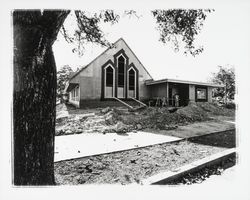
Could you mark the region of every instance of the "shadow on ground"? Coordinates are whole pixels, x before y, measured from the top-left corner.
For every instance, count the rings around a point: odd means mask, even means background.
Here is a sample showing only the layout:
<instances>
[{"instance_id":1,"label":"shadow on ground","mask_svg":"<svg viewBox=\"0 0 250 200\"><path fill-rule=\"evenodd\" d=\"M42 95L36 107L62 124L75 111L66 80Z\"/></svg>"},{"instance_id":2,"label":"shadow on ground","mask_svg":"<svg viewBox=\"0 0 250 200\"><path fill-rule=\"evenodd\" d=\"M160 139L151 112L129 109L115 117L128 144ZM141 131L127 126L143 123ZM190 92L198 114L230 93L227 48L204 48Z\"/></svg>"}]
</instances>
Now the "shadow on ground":
<instances>
[{"instance_id":1,"label":"shadow on ground","mask_svg":"<svg viewBox=\"0 0 250 200\"><path fill-rule=\"evenodd\" d=\"M210 133L212 134L197 137L191 138L190 138L187 140L193 143L196 143L206 145L218 147L228 148L232 148L236 147L236 135L235 130L231 130L229 131L225 131L214 133Z\"/></svg>"}]
</instances>

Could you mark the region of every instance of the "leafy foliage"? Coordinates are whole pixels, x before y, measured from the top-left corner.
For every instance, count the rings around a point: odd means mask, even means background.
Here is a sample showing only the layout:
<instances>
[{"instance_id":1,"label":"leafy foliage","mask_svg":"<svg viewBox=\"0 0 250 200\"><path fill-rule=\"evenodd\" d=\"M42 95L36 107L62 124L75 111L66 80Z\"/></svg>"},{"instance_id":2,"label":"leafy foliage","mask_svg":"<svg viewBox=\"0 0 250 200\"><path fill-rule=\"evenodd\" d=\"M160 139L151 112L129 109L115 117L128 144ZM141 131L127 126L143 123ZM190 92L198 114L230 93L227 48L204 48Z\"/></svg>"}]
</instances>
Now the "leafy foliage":
<instances>
[{"instance_id":1,"label":"leafy foliage","mask_svg":"<svg viewBox=\"0 0 250 200\"><path fill-rule=\"evenodd\" d=\"M155 10L151 12L156 20L160 34L160 41L164 43L173 42L175 50L178 51L180 48L180 40L185 43L184 49L185 47L185 54L189 53L194 56L202 52L204 47L195 48L194 43L195 38L200 31L203 25L204 20L206 19L207 14L213 10L205 10L199 9L195 10L171 9L169 10Z\"/></svg>"},{"instance_id":2,"label":"leafy foliage","mask_svg":"<svg viewBox=\"0 0 250 200\"><path fill-rule=\"evenodd\" d=\"M219 66L219 70L217 73L213 73L212 82L216 83L217 84L221 84L225 85L225 88L217 88L214 95L215 97L219 97L224 98L226 102L229 100L234 100L235 90L235 72L233 67L229 68L224 68L226 67Z\"/></svg>"},{"instance_id":3,"label":"leafy foliage","mask_svg":"<svg viewBox=\"0 0 250 200\"><path fill-rule=\"evenodd\" d=\"M70 36L64 26L62 26L61 32L68 43L76 43L78 47L73 49L73 52L77 52L81 55L83 54L84 48L84 44L88 42L100 44L102 46L107 46L111 47L112 45L105 39L104 34L100 27L101 22L114 24L118 22L120 17L120 16L116 14L113 10L103 10L98 13L91 13L83 11L75 10L77 11L74 11L77 22L77 28L74 33L73 36Z\"/></svg>"},{"instance_id":4,"label":"leafy foliage","mask_svg":"<svg viewBox=\"0 0 250 200\"><path fill-rule=\"evenodd\" d=\"M69 65L64 65L57 73L57 98L61 98L64 90L65 88L66 83L69 79L70 74L74 72L73 71Z\"/></svg>"},{"instance_id":5,"label":"leafy foliage","mask_svg":"<svg viewBox=\"0 0 250 200\"><path fill-rule=\"evenodd\" d=\"M201 30L204 22L208 13L213 10L206 9L208 10L197 9L195 10L171 9L169 10L156 10L152 11L153 16L156 20L157 27L160 34L160 41L164 43L171 42L174 46L175 51L179 51L181 44L184 44L185 54L189 53L194 56L197 55L203 51L203 47L202 46L195 48L194 42L196 37ZM119 21L121 16L135 17L139 19L143 16L139 14L134 10L125 10L122 15L121 13L116 13L112 10L103 10L99 12L89 13L91 12L80 11L76 10L78 11L74 11L77 22L77 28L72 36L70 36L64 26L62 27L61 32L64 36L67 42L77 44L77 48L73 48L73 52L77 52L82 56L84 49L84 44L88 42L100 44L102 46L106 46L111 47L112 45L105 39L104 34L100 26L102 22L107 23L115 24Z\"/></svg>"}]
</instances>

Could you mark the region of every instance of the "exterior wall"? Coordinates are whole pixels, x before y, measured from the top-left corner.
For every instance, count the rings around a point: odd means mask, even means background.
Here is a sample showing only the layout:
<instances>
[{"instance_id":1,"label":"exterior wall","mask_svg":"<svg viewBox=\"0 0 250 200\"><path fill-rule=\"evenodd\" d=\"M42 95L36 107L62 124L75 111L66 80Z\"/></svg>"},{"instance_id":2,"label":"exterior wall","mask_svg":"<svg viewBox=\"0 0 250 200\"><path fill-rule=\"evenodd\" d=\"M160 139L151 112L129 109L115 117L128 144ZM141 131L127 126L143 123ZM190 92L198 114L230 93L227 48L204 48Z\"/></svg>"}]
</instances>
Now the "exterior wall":
<instances>
[{"instance_id":1,"label":"exterior wall","mask_svg":"<svg viewBox=\"0 0 250 200\"><path fill-rule=\"evenodd\" d=\"M145 84L144 85L144 81L152 78L144 68L123 40L122 39L115 43L115 47L106 51L100 56L91 63L71 80L70 82L75 83L80 83L80 89L81 99L90 100L99 99L97 100L101 99L102 81L102 66L109 60L111 60L114 64L114 55L119 51L122 49L124 50L129 59L129 61L128 65L130 65L132 62L139 72L138 82L139 94L139 99L145 99L149 98L149 91Z\"/></svg>"},{"instance_id":2,"label":"exterior wall","mask_svg":"<svg viewBox=\"0 0 250 200\"><path fill-rule=\"evenodd\" d=\"M209 103L212 103L212 92L213 88L212 87L208 87L207 90L207 99Z\"/></svg>"},{"instance_id":3,"label":"exterior wall","mask_svg":"<svg viewBox=\"0 0 250 200\"><path fill-rule=\"evenodd\" d=\"M69 92L69 98L68 102L77 107L80 107L80 101L81 100L77 101L72 100L71 95L72 97L72 92L73 90ZM79 93L80 91L80 97L82 93L81 91L81 87L80 82L81 81L79 76L77 76L73 77L70 81L70 83L78 83L80 87Z\"/></svg>"},{"instance_id":4,"label":"exterior wall","mask_svg":"<svg viewBox=\"0 0 250 200\"><path fill-rule=\"evenodd\" d=\"M79 95L77 99L73 99L72 96L73 91L74 89L70 91L69 94L69 101L68 99L69 103L70 103L75 106L79 108L80 106L80 94L77 95ZM77 91L80 92L80 90Z\"/></svg>"},{"instance_id":5,"label":"exterior wall","mask_svg":"<svg viewBox=\"0 0 250 200\"><path fill-rule=\"evenodd\" d=\"M162 84L153 85L149 86L151 92L150 94L151 98L158 97L167 97L167 85L166 83L162 83Z\"/></svg>"},{"instance_id":6,"label":"exterior wall","mask_svg":"<svg viewBox=\"0 0 250 200\"><path fill-rule=\"evenodd\" d=\"M148 87L144 84L144 81L147 79L144 79L142 75L139 75L139 88L138 86L139 92L139 100L145 100L150 98L150 91Z\"/></svg>"},{"instance_id":7,"label":"exterior wall","mask_svg":"<svg viewBox=\"0 0 250 200\"><path fill-rule=\"evenodd\" d=\"M196 98L196 91L195 87L197 86L194 85L189 85L189 97L190 101L197 101ZM207 90L207 100L205 102L213 103L212 102L212 95L213 87L210 87L209 86L205 87Z\"/></svg>"},{"instance_id":8,"label":"exterior wall","mask_svg":"<svg viewBox=\"0 0 250 200\"><path fill-rule=\"evenodd\" d=\"M195 102L196 101L195 96L195 85L189 85L189 100Z\"/></svg>"},{"instance_id":9,"label":"exterior wall","mask_svg":"<svg viewBox=\"0 0 250 200\"><path fill-rule=\"evenodd\" d=\"M96 85L96 81L99 81L97 80L93 77L94 78L88 77L83 77L85 76L81 77L80 84L80 99L96 99L96 95L95 94L97 89L98 91L98 85L97 85ZM97 86L95 87L94 87L95 85Z\"/></svg>"},{"instance_id":10,"label":"exterior wall","mask_svg":"<svg viewBox=\"0 0 250 200\"><path fill-rule=\"evenodd\" d=\"M80 106L80 101L74 101L70 99L69 98L69 103L77 107L78 109Z\"/></svg>"}]
</instances>

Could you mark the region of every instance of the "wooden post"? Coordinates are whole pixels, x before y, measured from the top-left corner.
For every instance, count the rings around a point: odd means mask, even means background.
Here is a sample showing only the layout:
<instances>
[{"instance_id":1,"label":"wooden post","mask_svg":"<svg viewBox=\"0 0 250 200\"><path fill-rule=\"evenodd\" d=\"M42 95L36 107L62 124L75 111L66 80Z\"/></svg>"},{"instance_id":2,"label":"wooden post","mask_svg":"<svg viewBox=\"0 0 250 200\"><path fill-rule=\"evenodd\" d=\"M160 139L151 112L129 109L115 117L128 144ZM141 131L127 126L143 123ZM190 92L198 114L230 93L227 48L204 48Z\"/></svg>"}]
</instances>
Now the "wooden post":
<instances>
[{"instance_id":1,"label":"wooden post","mask_svg":"<svg viewBox=\"0 0 250 200\"><path fill-rule=\"evenodd\" d=\"M167 108L169 105L169 83L167 81L166 85L166 89L167 95L166 93L167 104Z\"/></svg>"}]
</instances>

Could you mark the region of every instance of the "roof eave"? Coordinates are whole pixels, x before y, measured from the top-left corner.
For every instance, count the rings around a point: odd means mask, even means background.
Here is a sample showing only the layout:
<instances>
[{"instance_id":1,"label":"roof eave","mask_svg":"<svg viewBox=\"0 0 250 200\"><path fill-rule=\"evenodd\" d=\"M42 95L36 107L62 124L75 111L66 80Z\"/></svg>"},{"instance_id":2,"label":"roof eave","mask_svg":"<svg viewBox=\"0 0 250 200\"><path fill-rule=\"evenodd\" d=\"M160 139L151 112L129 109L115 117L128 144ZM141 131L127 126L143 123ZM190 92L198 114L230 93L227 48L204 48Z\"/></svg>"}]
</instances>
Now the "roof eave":
<instances>
[{"instance_id":1,"label":"roof eave","mask_svg":"<svg viewBox=\"0 0 250 200\"><path fill-rule=\"evenodd\" d=\"M79 86L79 83L69 83L65 88L64 92L66 93L70 91L76 87L77 86Z\"/></svg>"},{"instance_id":2,"label":"roof eave","mask_svg":"<svg viewBox=\"0 0 250 200\"><path fill-rule=\"evenodd\" d=\"M202 85L211 87L220 88L224 87L224 85L220 85L209 83L200 82L188 81L181 80L169 79L161 79L163 80L158 80L154 81L150 80L151 81L146 81L146 83L145 84L149 86L149 85L153 85L158 84L165 83L169 82L167 83L180 83L184 84L197 85Z\"/></svg>"}]
</instances>

